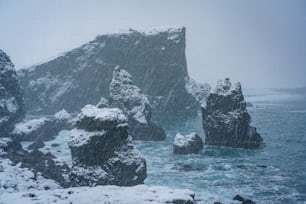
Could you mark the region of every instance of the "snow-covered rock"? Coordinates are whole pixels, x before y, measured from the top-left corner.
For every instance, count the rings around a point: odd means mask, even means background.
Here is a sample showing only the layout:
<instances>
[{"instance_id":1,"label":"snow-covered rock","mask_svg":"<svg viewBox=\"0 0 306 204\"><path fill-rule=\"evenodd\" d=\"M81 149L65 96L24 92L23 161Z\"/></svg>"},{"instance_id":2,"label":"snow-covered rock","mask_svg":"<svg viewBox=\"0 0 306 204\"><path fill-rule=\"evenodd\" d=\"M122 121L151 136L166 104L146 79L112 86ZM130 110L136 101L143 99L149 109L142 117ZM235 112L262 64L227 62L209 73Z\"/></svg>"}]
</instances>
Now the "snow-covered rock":
<instances>
[{"instance_id":1,"label":"snow-covered rock","mask_svg":"<svg viewBox=\"0 0 306 204\"><path fill-rule=\"evenodd\" d=\"M0 159L0 203L2 203L6 200L2 200L2 199L5 194L10 193L22 191L45 190L50 190L59 189L62 187L53 180L44 178L40 173L35 175L30 169L21 167L21 162L16 165L9 159L5 158L6 159ZM6 202L11 202L7 199Z\"/></svg>"},{"instance_id":2,"label":"snow-covered rock","mask_svg":"<svg viewBox=\"0 0 306 204\"><path fill-rule=\"evenodd\" d=\"M54 114L54 117L59 120L65 120L63 121L67 120L65 121L71 120L71 115L64 109L62 109L62 110Z\"/></svg>"},{"instance_id":3,"label":"snow-covered rock","mask_svg":"<svg viewBox=\"0 0 306 204\"><path fill-rule=\"evenodd\" d=\"M14 128L15 123L16 123L23 119L25 113L23 96L23 92L21 88L20 83L15 70L14 65L11 61L9 57L0 49L0 137L9 137Z\"/></svg>"},{"instance_id":4,"label":"snow-covered rock","mask_svg":"<svg viewBox=\"0 0 306 204\"><path fill-rule=\"evenodd\" d=\"M33 190L30 192L7 193L0 196L0 203L7 204L17 204L48 203L52 202L62 204L76 203L81 204L95 203L126 204L165 204L169 203L178 204L191 204L195 203L194 199L195 195L192 191L184 189L173 189L166 187L154 186L150 187L145 185L138 185L133 187L106 186L86 187L78 187L45 191Z\"/></svg>"},{"instance_id":5,"label":"snow-covered rock","mask_svg":"<svg viewBox=\"0 0 306 204\"><path fill-rule=\"evenodd\" d=\"M182 135L179 133L176 134L173 145L173 153L178 154L196 154L200 153L203 149L204 144L200 136L194 132L188 135Z\"/></svg>"},{"instance_id":6,"label":"snow-covered rock","mask_svg":"<svg viewBox=\"0 0 306 204\"><path fill-rule=\"evenodd\" d=\"M166 136L165 132L159 125L152 122L151 120L152 110L151 105L146 95L143 94L140 88L133 84L132 76L126 71L118 66L114 68L112 80L110 84L110 106L114 107L118 107L124 111L128 115L129 119L129 132L135 140L164 140Z\"/></svg>"},{"instance_id":7,"label":"snow-covered rock","mask_svg":"<svg viewBox=\"0 0 306 204\"><path fill-rule=\"evenodd\" d=\"M190 93L201 105L204 101L205 103L206 98L210 92L211 90L211 88L209 84L205 83L199 83L197 82L193 79L189 77L186 77L186 86L185 86L188 93Z\"/></svg>"},{"instance_id":8,"label":"snow-covered rock","mask_svg":"<svg viewBox=\"0 0 306 204\"><path fill-rule=\"evenodd\" d=\"M256 128L250 126L251 118L247 111L245 102L240 83L231 84L230 79L227 78L218 82L216 88L214 92L210 93L206 100L202 105L203 122L203 126L205 131L206 136L205 140L205 144L212 145L228 146L233 147L252 148L259 147L263 140L261 136L257 133Z\"/></svg>"},{"instance_id":9,"label":"snow-covered rock","mask_svg":"<svg viewBox=\"0 0 306 204\"><path fill-rule=\"evenodd\" d=\"M66 53L48 62L25 69L18 72L23 86L25 90L25 99L26 105L30 113L52 114L64 108L69 112L78 112L81 108L87 104L96 104L103 97L108 98L109 86L112 79L112 73L115 66L118 65L130 73L133 77L134 82L144 93L160 100L156 110L154 113L159 114L167 115L196 113L198 109L198 102L187 92L185 79L188 75L185 51L186 42L185 39L185 28L180 27L158 30L154 29L154 32L130 30L124 33L103 35L99 36L92 41Z\"/></svg>"},{"instance_id":10,"label":"snow-covered rock","mask_svg":"<svg viewBox=\"0 0 306 204\"><path fill-rule=\"evenodd\" d=\"M103 97L101 97L101 98L97 105L96 106L96 107L101 108L105 108L109 107L109 103L107 99Z\"/></svg>"},{"instance_id":11,"label":"snow-covered rock","mask_svg":"<svg viewBox=\"0 0 306 204\"><path fill-rule=\"evenodd\" d=\"M68 144L71 150L73 164L70 176L73 185L78 186L90 186L111 184L125 186L137 185L142 183L146 177L146 163L144 157L136 150L132 144L131 138L128 135L128 119L119 108L98 108L92 105L86 105L81 111L76 122L76 128L70 131L70 136Z\"/></svg>"},{"instance_id":12,"label":"snow-covered rock","mask_svg":"<svg viewBox=\"0 0 306 204\"><path fill-rule=\"evenodd\" d=\"M52 140L61 130L68 129L72 129L71 119L70 114L63 110L55 114L55 116L48 117L44 117L36 119L27 120L16 124L12 135L13 135L16 140L21 141L30 141L39 142Z\"/></svg>"},{"instance_id":13,"label":"snow-covered rock","mask_svg":"<svg viewBox=\"0 0 306 204\"><path fill-rule=\"evenodd\" d=\"M54 155L47 153L45 154L40 151L36 149L30 152L23 149L19 142L15 140L7 138L0 138L0 161L7 159L11 161L13 166L14 165L18 164L18 167L22 168L26 168L32 171L34 175L34 180L39 175L45 177L43 178L51 179L58 183L58 185L65 187L70 186L70 181L66 178L69 178L69 174L70 168L65 164L57 164L54 160Z\"/></svg>"},{"instance_id":14,"label":"snow-covered rock","mask_svg":"<svg viewBox=\"0 0 306 204\"><path fill-rule=\"evenodd\" d=\"M100 131L106 129L110 129L115 128L119 125L122 125L127 126L128 122L127 118L119 108L104 108L100 109L95 106L91 105L86 105L85 107L81 109L81 113L79 113L78 118L76 122L76 127L80 129L84 129L88 131Z\"/></svg>"}]
</instances>

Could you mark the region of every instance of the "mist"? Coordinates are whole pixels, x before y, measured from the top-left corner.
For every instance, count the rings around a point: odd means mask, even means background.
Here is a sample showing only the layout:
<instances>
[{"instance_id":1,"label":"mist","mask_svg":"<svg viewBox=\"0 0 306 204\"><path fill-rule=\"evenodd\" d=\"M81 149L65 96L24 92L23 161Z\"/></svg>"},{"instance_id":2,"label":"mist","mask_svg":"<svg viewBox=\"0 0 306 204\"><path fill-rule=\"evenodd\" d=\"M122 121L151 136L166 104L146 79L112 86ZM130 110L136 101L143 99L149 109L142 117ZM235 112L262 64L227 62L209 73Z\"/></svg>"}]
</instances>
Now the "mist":
<instances>
[{"instance_id":1,"label":"mist","mask_svg":"<svg viewBox=\"0 0 306 204\"><path fill-rule=\"evenodd\" d=\"M186 54L190 76L200 82L207 82L214 85L216 81L225 77L229 77L234 81L240 81L244 87L251 88L276 87L297 87L306 86L305 76L306 72L306 2L301 0L288 1L282 0L260 1L245 1L241 0L229 1L204 1L196 0L190 1L174 0L164 1L160 0L150 1L131 0L127 1L83 1L61 0L49 1L43 0L39 1L31 0L26 1L8 0L0 0L0 46L11 58L17 69L25 68L38 63L43 62L61 53L77 47L93 39L98 35L106 33L115 33L129 28L138 29L146 29L164 27L185 26L187 30L187 43Z\"/></svg>"}]
</instances>

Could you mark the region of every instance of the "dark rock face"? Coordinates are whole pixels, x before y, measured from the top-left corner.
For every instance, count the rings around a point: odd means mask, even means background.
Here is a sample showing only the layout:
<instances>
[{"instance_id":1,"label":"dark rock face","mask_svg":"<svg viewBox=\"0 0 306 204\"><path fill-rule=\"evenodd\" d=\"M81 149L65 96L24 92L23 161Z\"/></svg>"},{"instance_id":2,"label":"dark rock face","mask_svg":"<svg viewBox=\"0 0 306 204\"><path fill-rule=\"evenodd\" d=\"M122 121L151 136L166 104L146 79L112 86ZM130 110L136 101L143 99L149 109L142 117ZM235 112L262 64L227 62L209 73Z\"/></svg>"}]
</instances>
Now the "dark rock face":
<instances>
[{"instance_id":1,"label":"dark rock face","mask_svg":"<svg viewBox=\"0 0 306 204\"><path fill-rule=\"evenodd\" d=\"M242 202L240 203L243 204L257 204L255 202L249 199L247 199L239 195L237 195L232 199L235 200Z\"/></svg>"},{"instance_id":2,"label":"dark rock face","mask_svg":"<svg viewBox=\"0 0 306 204\"><path fill-rule=\"evenodd\" d=\"M204 104L202 104L203 124L204 130L206 135L205 144L211 145L228 146L232 147L251 148L255 148L261 145L263 140L261 136L257 133L256 128L250 126L251 118L247 111L245 102L240 83L232 84L228 78L223 81L219 81L215 90L215 91L208 96Z\"/></svg>"},{"instance_id":3,"label":"dark rock face","mask_svg":"<svg viewBox=\"0 0 306 204\"><path fill-rule=\"evenodd\" d=\"M203 150L204 144L200 136L195 133L191 133L190 135L182 135L178 133L175 137L175 139L173 145L173 153L176 154L197 154L201 152Z\"/></svg>"},{"instance_id":4,"label":"dark rock face","mask_svg":"<svg viewBox=\"0 0 306 204\"><path fill-rule=\"evenodd\" d=\"M64 108L69 112L78 112L85 104L94 104L98 103L101 97L108 98L109 92L109 85L112 79L112 74L114 67L119 66L127 71L133 76L135 84L142 89L144 93L151 96L152 101L157 102L155 114L161 113L165 115L182 114L190 114L195 113L199 108L199 103L187 92L186 87L185 77L188 77L185 53L185 28L178 28L163 31L146 33L133 30L123 34L103 35L98 37L94 40L57 58L50 61L19 72L20 77L22 84L25 89L25 99L27 110L31 113L38 113L51 114Z\"/></svg>"},{"instance_id":5,"label":"dark rock face","mask_svg":"<svg viewBox=\"0 0 306 204\"><path fill-rule=\"evenodd\" d=\"M34 119L22 122L16 124L12 135L13 135L14 139L20 141L33 141L37 143L41 143L43 141L48 141L54 139L54 135L55 137L61 130L68 129L72 129L71 116L64 110L57 112L53 117Z\"/></svg>"},{"instance_id":6,"label":"dark rock face","mask_svg":"<svg viewBox=\"0 0 306 204\"><path fill-rule=\"evenodd\" d=\"M164 131L158 124L151 122L152 110L151 105L147 97L142 92L139 87L133 84L132 76L128 72L123 69L116 67L113 73L113 77L110 86L110 107L118 107L123 110L126 115L128 115L129 123L128 127L129 133L135 140L163 140L167 137Z\"/></svg>"},{"instance_id":7,"label":"dark rock face","mask_svg":"<svg viewBox=\"0 0 306 204\"><path fill-rule=\"evenodd\" d=\"M23 92L21 88L19 80L18 80L14 66L9 57L0 49L0 137L6 137L10 135L14 128L15 123L16 123L23 119L25 112L24 107Z\"/></svg>"},{"instance_id":8,"label":"dark rock face","mask_svg":"<svg viewBox=\"0 0 306 204\"><path fill-rule=\"evenodd\" d=\"M72 185L77 186L88 186L112 184L113 185L128 186L142 184L146 176L146 162L142 155L133 147L131 139L128 135L128 120L121 110L117 108L106 108L100 109L91 105L86 105L78 116L76 124L76 129L71 130L69 142L68 144L71 150L73 165L70 175Z\"/></svg>"}]
</instances>

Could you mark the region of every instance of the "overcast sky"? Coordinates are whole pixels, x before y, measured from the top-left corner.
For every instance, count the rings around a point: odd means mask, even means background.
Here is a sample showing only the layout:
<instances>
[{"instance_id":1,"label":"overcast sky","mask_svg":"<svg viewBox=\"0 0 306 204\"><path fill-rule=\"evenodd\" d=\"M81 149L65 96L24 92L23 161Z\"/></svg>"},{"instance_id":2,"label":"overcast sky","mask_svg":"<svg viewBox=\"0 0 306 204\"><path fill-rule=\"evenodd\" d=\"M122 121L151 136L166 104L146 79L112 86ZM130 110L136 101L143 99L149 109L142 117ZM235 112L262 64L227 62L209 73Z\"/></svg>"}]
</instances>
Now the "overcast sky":
<instances>
[{"instance_id":1,"label":"overcast sky","mask_svg":"<svg viewBox=\"0 0 306 204\"><path fill-rule=\"evenodd\" d=\"M306 1L302 0L213 0L209 1L201 0L113 0L106 1L100 0L24 0L0 0L0 48L9 54L17 69L48 60L50 58L62 52L67 51L91 40L99 34L116 32L128 28L143 28L173 26L185 26L187 30L187 48L186 52L189 74L198 81L215 84L218 79L229 77L234 81L241 81L243 86L251 88L260 87L291 87L306 86Z\"/></svg>"}]
</instances>

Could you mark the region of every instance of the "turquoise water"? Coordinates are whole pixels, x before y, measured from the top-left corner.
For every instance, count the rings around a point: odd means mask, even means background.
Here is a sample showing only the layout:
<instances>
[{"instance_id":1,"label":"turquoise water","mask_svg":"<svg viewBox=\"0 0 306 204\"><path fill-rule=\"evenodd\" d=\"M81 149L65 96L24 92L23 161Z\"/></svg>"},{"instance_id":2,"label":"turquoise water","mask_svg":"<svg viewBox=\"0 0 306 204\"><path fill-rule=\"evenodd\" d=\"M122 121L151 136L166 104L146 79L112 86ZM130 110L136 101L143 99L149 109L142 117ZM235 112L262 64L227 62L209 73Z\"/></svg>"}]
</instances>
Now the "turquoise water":
<instances>
[{"instance_id":1,"label":"turquoise water","mask_svg":"<svg viewBox=\"0 0 306 204\"><path fill-rule=\"evenodd\" d=\"M263 90L259 92L250 90L246 95L246 99L253 103L254 107L248 108L253 120L252 124L256 127L264 139L264 144L261 148L252 150L230 148L211 146L206 146L201 154L197 155L187 155L183 156L173 155L172 150L172 144L176 133L179 132L185 134L192 132L197 132L204 140L204 134L201 122L201 114L193 118L166 118L162 120L161 125L166 129L167 135L166 141L158 142L143 142L135 141L137 147L144 155L147 160L148 170L148 176L144 183L151 185L166 185L178 188L187 188L196 192L196 198L202 200L202 203L213 203L213 201L220 201L226 203L230 203L234 195L238 194L250 198L258 203L269 204L293 203L297 204L302 203L306 203L306 95L293 95ZM188 171L184 171L174 166L188 165Z\"/></svg>"}]
</instances>

